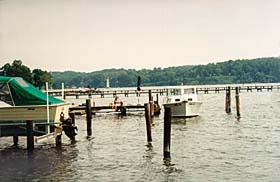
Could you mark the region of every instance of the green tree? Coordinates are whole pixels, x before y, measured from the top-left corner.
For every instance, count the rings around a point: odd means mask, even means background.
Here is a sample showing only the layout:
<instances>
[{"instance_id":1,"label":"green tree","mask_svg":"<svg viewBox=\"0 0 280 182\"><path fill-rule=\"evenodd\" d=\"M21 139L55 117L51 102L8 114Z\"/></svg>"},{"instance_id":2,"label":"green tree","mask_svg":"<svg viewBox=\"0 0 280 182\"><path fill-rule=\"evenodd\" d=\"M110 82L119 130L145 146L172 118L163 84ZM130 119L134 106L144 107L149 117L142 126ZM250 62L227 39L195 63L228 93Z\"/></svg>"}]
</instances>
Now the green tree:
<instances>
[{"instance_id":1,"label":"green tree","mask_svg":"<svg viewBox=\"0 0 280 182\"><path fill-rule=\"evenodd\" d=\"M238 60L232 60L216 63L212 63L205 65L184 66L164 68L155 68L151 70L147 69L138 70L130 69L127 70L123 69L108 69L89 73L71 72L55 72L53 73L55 85L59 85L63 81L66 86L84 87L84 86L88 85L96 87L105 87L105 82L106 78L110 78L110 83L111 87L121 87L136 86L137 76L141 76L141 86L156 86L179 85L182 83L189 85L194 84L220 84L243 83L272 82L280 82L280 58L269 57L265 58Z\"/></svg>"},{"instance_id":2,"label":"green tree","mask_svg":"<svg viewBox=\"0 0 280 182\"><path fill-rule=\"evenodd\" d=\"M21 77L27 81L30 82L32 82L32 76L31 71L27 66L23 65L21 60L14 60L12 64L6 63L1 69L5 72L6 76Z\"/></svg>"},{"instance_id":3,"label":"green tree","mask_svg":"<svg viewBox=\"0 0 280 182\"><path fill-rule=\"evenodd\" d=\"M39 87L37 88L41 89L41 87L45 85L46 82L48 82L51 86L52 82L52 76L49 72L41 70L42 69L35 69L32 71L33 81L34 86Z\"/></svg>"}]
</instances>

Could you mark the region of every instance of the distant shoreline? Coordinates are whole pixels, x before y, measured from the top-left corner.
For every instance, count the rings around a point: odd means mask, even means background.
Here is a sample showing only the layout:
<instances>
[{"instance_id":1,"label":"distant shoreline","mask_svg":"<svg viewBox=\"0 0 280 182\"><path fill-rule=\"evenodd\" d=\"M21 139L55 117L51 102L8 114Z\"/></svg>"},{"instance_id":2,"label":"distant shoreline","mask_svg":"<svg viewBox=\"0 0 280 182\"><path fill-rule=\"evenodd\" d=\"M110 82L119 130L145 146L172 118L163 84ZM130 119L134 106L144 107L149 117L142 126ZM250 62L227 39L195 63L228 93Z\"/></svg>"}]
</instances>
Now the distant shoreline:
<instances>
[{"instance_id":1,"label":"distant shoreline","mask_svg":"<svg viewBox=\"0 0 280 182\"><path fill-rule=\"evenodd\" d=\"M214 63L210 63L206 65L186 66L171 67L162 69L163 68L155 68L151 70L144 69L140 70L130 69L109 69L87 73L76 72L72 71L58 72L52 72L52 75L54 83L53 87L58 89L63 81L66 88L78 87L93 88L104 88L109 84L110 87L134 87L137 83L137 77L141 76L141 86L153 86L176 85L200 85L234 84L251 83L280 83L280 58L273 57L271 58L263 58L244 60L237 60L233 61L231 60L224 62Z\"/></svg>"}]
</instances>

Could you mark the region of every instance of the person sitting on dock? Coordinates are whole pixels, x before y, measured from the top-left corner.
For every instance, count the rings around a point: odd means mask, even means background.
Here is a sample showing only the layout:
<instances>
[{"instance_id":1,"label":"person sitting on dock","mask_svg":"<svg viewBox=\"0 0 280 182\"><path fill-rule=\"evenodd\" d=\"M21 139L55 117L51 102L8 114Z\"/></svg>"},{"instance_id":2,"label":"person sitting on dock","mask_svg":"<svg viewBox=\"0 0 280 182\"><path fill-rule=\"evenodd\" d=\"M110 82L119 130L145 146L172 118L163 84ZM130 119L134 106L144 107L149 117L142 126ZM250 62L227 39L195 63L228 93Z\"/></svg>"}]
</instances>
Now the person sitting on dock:
<instances>
[{"instance_id":1,"label":"person sitting on dock","mask_svg":"<svg viewBox=\"0 0 280 182\"><path fill-rule=\"evenodd\" d=\"M116 111L118 108L118 106L121 106L123 102L122 101L118 96L116 96L113 103L112 107L113 108L111 109Z\"/></svg>"},{"instance_id":2,"label":"person sitting on dock","mask_svg":"<svg viewBox=\"0 0 280 182\"><path fill-rule=\"evenodd\" d=\"M126 107L123 106L123 102L120 103L122 104L118 107L120 108L115 111L119 111L118 110L122 113L119 114L122 116L127 116L127 112Z\"/></svg>"}]
</instances>

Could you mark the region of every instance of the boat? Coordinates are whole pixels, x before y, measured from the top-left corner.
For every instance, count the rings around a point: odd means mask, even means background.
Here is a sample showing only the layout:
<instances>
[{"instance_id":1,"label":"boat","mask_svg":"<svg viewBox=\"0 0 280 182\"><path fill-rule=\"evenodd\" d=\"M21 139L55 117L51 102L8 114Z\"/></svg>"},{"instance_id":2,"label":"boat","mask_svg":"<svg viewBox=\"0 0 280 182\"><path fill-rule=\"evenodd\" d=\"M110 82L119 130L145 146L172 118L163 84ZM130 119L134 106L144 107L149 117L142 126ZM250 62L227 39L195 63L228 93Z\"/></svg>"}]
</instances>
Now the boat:
<instances>
[{"instance_id":1,"label":"boat","mask_svg":"<svg viewBox=\"0 0 280 182\"><path fill-rule=\"evenodd\" d=\"M199 115L200 110L202 103L201 101L198 101L197 93L195 88L189 89L187 89L181 88L181 92L179 93L179 91L173 93L178 93L180 94L176 95L168 96L166 101L163 105L165 106L163 107L167 107L171 108L172 112L172 117L186 117L184 118L190 117L194 117ZM187 93L184 92L187 91Z\"/></svg>"},{"instance_id":2,"label":"boat","mask_svg":"<svg viewBox=\"0 0 280 182\"><path fill-rule=\"evenodd\" d=\"M68 110L70 105L62 100L58 99L47 94L41 91L31 84L26 81L20 77L14 77L0 76L0 136L8 136L17 135L22 136L26 135L26 128L18 125L23 125L29 120L33 121L35 125L35 129L34 135L39 136L51 133L58 124L57 124L60 120L60 115L65 115L63 116L68 117Z\"/></svg>"}]
</instances>

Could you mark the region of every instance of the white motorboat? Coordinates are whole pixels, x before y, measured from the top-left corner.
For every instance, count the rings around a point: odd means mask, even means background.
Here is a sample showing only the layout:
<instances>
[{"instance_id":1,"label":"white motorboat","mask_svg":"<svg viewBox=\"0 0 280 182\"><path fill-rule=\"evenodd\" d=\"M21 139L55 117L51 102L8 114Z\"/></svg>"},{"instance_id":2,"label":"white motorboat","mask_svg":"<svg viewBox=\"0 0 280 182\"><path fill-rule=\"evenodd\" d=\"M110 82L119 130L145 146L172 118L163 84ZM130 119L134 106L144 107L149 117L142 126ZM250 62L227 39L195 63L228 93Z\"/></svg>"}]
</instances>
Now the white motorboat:
<instances>
[{"instance_id":1,"label":"white motorboat","mask_svg":"<svg viewBox=\"0 0 280 182\"><path fill-rule=\"evenodd\" d=\"M13 127L13 124L26 123L27 120L31 120L36 124L49 122L50 127L45 125L39 126L37 128L38 133L35 133L35 135L41 135L46 134L53 131L55 126L58 124L54 124L60 121L60 114L64 114L65 117L68 117L68 110L70 105L62 100L49 96L42 92L26 81L19 77L8 77L0 76L0 136L8 136L16 132L19 135L23 135L27 132L21 127Z\"/></svg>"},{"instance_id":2,"label":"white motorboat","mask_svg":"<svg viewBox=\"0 0 280 182\"><path fill-rule=\"evenodd\" d=\"M185 89L184 90L182 87L181 92L179 95L174 95L167 97L167 100L165 104L163 105L166 107L170 107L172 111L172 117L194 117L199 115L200 110L202 103L201 101L198 101L198 98L195 89L191 89L191 93L185 93Z\"/></svg>"}]
</instances>

